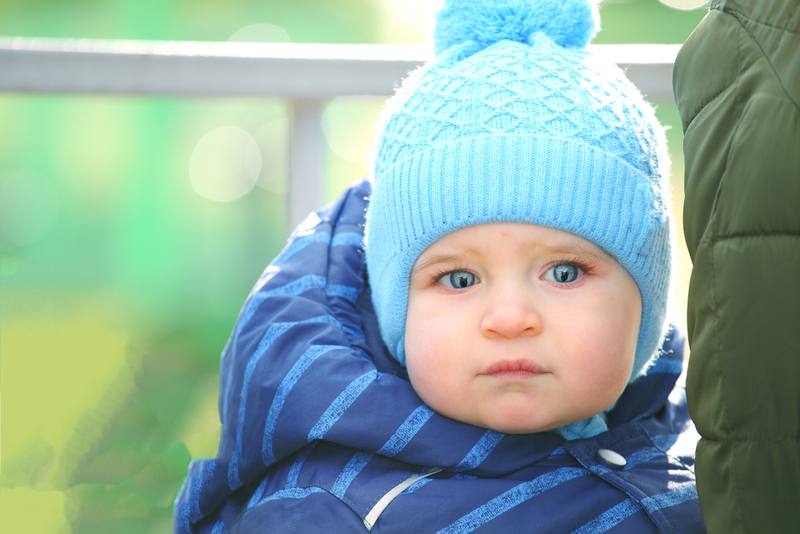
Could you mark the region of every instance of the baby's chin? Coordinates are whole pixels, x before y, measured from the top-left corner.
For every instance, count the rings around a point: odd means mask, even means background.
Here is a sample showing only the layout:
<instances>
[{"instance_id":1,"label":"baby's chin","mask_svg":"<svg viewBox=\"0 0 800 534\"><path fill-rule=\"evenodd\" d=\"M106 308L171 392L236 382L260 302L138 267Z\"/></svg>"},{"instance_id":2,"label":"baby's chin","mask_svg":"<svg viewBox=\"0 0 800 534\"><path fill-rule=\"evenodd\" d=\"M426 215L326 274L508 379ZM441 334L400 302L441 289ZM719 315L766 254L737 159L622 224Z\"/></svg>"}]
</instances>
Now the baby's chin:
<instances>
[{"instance_id":1,"label":"baby's chin","mask_svg":"<svg viewBox=\"0 0 800 534\"><path fill-rule=\"evenodd\" d=\"M571 424L578 421L542 422L525 418L509 417L501 417L503 418L480 419L476 419L472 421L464 421L479 427L498 432L508 434L515 434L519 435L532 434L552 431L564 426Z\"/></svg>"},{"instance_id":2,"label":"baby's chin","mask_svg":"<svg viewBox=\"0 0 800 534\"><path fill-rule=\"evenodd\" d=\"M506 413L499 417L497 413L491 414L477 415L470 421L464 421L476 426L506 434L524 435L557 431L562 428L594 418L598 414L585 411L581 413L571 414L577 417L543 417L541 413L534 414L528 411L525 415Z\"/></svg>"},{"instance_id":3,"label":"baby's chin","mask_svg":"<svg viewBox=\"0 0 800 534\"><path fill-rule=\"evenodd\" d=\"M542 427L543 426L513 424L491 425L479 424L478 426L501 433L521 435L532 434L551 431L565 425L550 425Z\"/></svg>"}]
</instances>

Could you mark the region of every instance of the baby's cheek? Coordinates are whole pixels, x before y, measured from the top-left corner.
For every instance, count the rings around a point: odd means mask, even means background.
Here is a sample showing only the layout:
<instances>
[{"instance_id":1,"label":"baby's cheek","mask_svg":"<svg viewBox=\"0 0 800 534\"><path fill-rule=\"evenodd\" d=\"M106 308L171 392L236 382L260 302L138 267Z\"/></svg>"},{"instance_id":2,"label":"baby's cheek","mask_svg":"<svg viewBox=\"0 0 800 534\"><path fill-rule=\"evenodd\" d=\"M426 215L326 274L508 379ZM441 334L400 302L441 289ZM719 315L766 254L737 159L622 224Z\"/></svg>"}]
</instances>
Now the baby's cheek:
<instances>
[{"instance_id":1,"label":"baby's cheek","mask_svg":"<svg viewBox=\"0 0 800 534\"><path fill-rule=\"evenodd\" d=\"M413 387L422 400L436 411L450 417L457 416L454 405L464 401L464 376L466 353L462 340L467 337L460 325L464 324L462 314L454 317L448 308L435 307L435 299L427 299L423 297L414 301L410 301L407 319L405 344L406 354L406 364Z\"/></svg>"},{"instance_id":2,"label":"baby's cheek","mask_svg":"<svg viewBox=\"0 0 800 534\"><path fill-rule=\"evenodd\" d=\"M410 380L416 392L424 402L437 411L447 411L448 401L453 398L453 389L448 380L449 375L435 355L437 351L416 352L407 362Z\"/></svg>"},{"instance_id":3,"label":"baby's cheek","mask_svg":"<svg viewBox=\"0 0 800 534\"><path fill-rule=\"evenodd\" d=\"M408 368L411 383L416 393L424 402L430 406L438 404L438 398L436 394L437 390L435 386L435 381L432 377L430 372L425 365L416 365L409 363Z\"/></svg>"},{"instance_id":4,"label":"baby's cheek","mask_svg":"<svg viewBox=\"0 0 800 534\"><path fill-rule=\"evenodd\" d=\"M586 373L583 377L583 382L587 384L586 391L587 402L595 401L598 408L598 412L606 409L621 395L627 384L630 375L632 364L628 364L624 358L607 358L604 365L590 365L585 368ZM598 362L602 361L602 357Z\"/></svg>"}]
</instances>

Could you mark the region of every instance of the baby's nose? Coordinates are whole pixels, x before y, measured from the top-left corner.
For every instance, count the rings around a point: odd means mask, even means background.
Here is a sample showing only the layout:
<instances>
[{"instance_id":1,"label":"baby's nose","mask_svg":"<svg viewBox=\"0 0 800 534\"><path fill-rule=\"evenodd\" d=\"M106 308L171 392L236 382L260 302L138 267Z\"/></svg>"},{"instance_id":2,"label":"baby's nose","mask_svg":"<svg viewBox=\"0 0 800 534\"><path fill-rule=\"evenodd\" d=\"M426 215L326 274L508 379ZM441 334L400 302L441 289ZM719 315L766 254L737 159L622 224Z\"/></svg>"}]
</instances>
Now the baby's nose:
<instances>
[{"instance_id":1,"label":"baby's nose","mask_svg":"<svg viewBox=\"0 0 800 534\"><path fill-rule=\"evenodd\" d=\"M501 337L512 338L522 335L534 336L540 334L542 327L542 318L530 295L519 288L510 288L493 296L488 303L481 320L481 329L484 335L491 337Z\"/></svg>"}]
</instances>

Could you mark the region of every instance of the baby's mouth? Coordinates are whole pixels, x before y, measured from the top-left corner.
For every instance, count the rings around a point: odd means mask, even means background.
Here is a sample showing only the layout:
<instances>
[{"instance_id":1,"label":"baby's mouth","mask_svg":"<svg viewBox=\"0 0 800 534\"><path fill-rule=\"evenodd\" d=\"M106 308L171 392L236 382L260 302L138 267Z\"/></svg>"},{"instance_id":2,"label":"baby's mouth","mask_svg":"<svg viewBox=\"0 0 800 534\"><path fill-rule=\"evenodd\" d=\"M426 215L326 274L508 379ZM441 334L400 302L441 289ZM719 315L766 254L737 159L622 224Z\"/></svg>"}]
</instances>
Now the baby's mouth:
<instances>
[{"instance_id":1,"label":"baby's mouth","mask_svg":"<svg viewBox=\"0 0 800 534\"><path fill-rule=\"evenodd\" d=\"M489 376L495 378L511 380L527 379L539 375L548 374L541 366L527 360L505 360L494 364L485 370L481 375Z\"/></svg>"}]
</instances>

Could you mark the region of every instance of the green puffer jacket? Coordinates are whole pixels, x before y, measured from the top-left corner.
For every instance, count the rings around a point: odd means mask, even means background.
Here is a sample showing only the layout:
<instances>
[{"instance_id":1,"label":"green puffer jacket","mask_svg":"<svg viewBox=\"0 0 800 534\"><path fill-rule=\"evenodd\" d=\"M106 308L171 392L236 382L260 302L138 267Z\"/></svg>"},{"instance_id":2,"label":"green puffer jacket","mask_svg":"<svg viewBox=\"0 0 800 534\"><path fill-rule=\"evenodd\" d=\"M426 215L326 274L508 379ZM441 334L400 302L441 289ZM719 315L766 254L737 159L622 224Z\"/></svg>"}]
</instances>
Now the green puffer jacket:
<instances>
[{"instance_id":1,"label":"green puffer jacket","mask_svg":"<svg viewBox=\"0 0 800 534\"><path fill-rule=\"evenodd\" d=\"M800 533L800 0L714 0L707 15L682 48L676 61L673 83L683 124L686 168L684 226L693 267L689 296L688 329L691 349L687 388L690 412L701 435L696 458L697 489L709 533Z\"/></svg>"}]
</instances>

